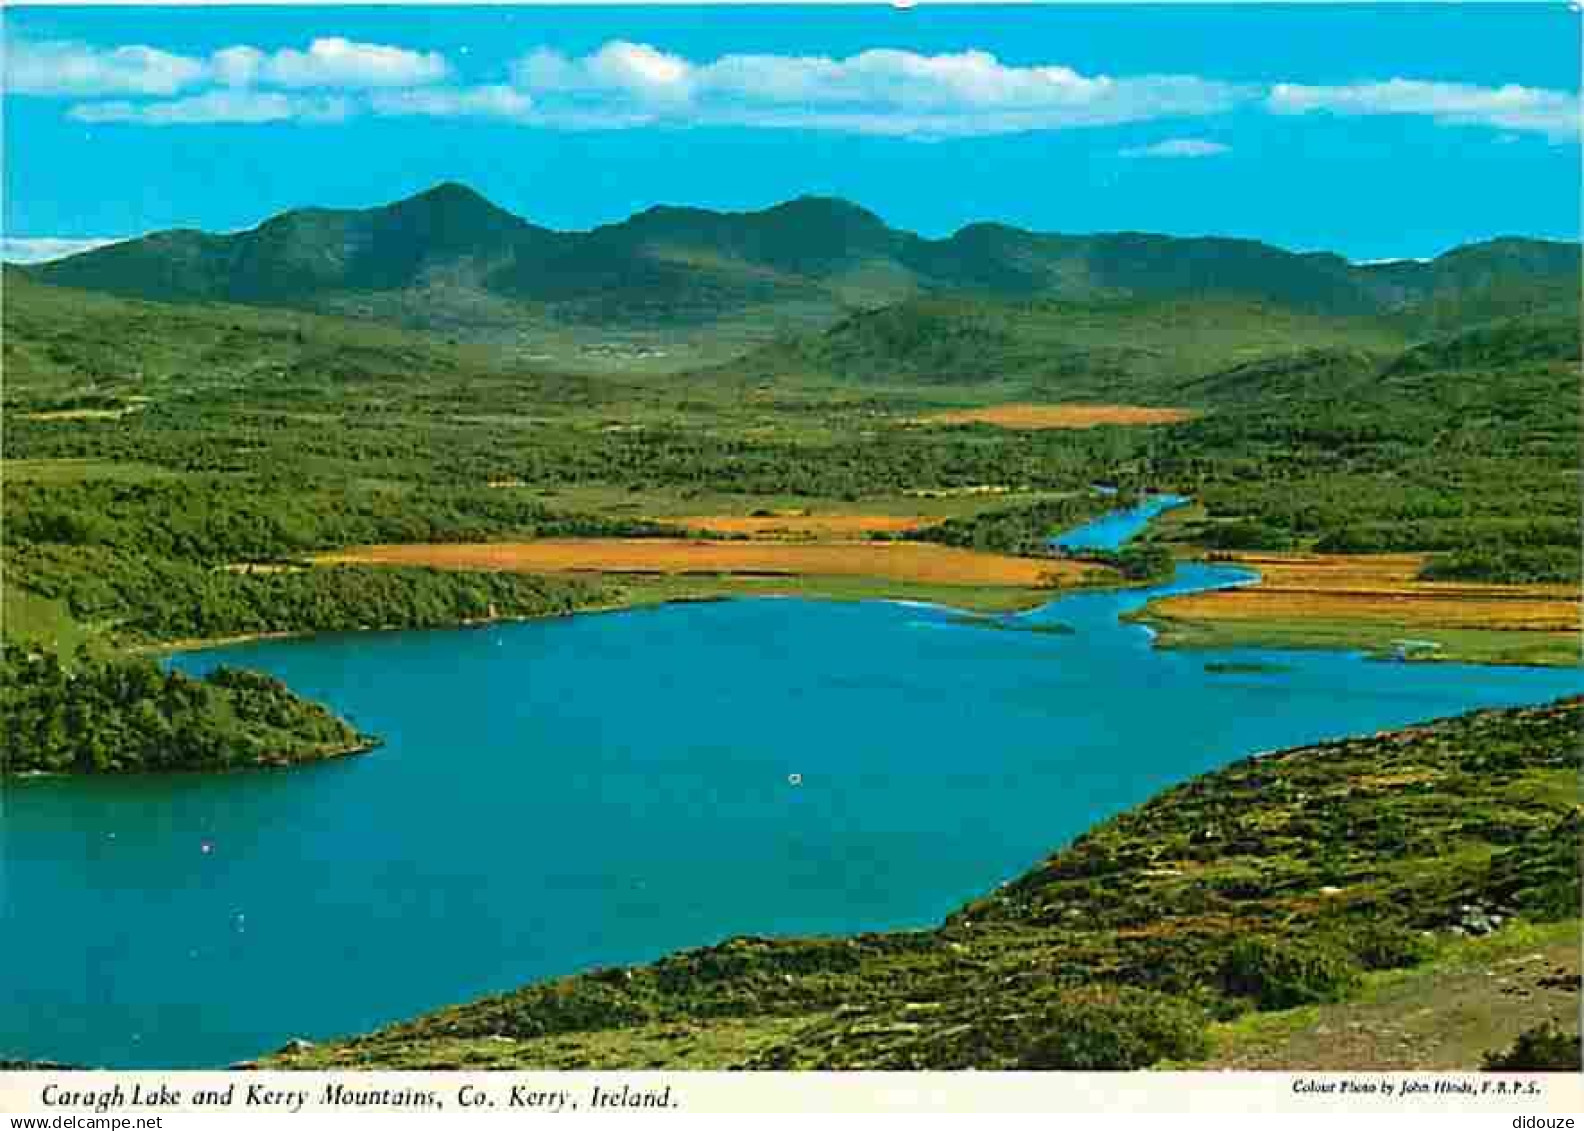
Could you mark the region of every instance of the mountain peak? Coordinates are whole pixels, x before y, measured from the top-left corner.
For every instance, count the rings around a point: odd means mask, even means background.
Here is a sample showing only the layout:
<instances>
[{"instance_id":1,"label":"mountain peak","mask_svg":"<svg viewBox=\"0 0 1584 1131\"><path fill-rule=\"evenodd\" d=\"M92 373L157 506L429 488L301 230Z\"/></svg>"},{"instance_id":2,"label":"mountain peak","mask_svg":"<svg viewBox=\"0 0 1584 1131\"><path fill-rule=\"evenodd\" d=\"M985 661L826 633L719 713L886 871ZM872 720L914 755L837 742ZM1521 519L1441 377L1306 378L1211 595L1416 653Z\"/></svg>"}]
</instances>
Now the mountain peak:
<instances>
[{"instance_id":1,"label":"mountain peak","mask_svg":"<svg viewBox=\"0 0 1584 1131\"><path fill-rule=\"evenodd\" d=\"M399 211L418 210L457 213L473 213L506 216L513 215L492 202L471 187L455 181L444 181L418 193L385 206L385 211Z\"/></svg>"},{"instance_id":2,"label":"mountain peak","mask_svg":"<svg viewBox=\"0 0 1584 1131\"><path fill-rule=\"evenodd\" d=\"M766 214L807 218L813 217L842 220L850 224L855 223L867 226L886 228L884 220L875 213L860 205L840 197L816 195L801 195L792 199L765 209Z\"/></svg>"}]
</instances>

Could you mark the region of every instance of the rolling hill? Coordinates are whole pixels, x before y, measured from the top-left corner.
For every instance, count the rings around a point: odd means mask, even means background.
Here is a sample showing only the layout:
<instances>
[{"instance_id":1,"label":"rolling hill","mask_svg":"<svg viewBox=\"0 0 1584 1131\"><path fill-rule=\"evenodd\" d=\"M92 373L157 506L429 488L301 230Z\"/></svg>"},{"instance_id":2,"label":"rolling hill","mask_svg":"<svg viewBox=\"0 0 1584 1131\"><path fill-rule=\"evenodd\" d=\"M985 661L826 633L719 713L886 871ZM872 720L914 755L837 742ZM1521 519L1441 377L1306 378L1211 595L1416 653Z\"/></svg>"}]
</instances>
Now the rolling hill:
<instances>
[{"instance_id":1,"label":"rolling hill","mask_svg":"<svg viewBox=\"0 0 1584 1131\"><path fill-rule=\"evenodd\" d=\"M1182 398L1213 401L1223 385L1211 377L1245 365L1285 363L1309 350L1345 351L1363 357L1372 368L1409 344L1404 331L1379 317L1317 315L1267 302L1214 295L1076 300L1040 298L1016 300L952 296L924 296L875 310L855 312L825 330L786 336L723 365L715 371L755 382L783 384L790 379L861 385L923 387L942 393L971 386L976 396L996 392L1039 399Z\"/></svg>"},{"instance_id":2,"label":"rolling hill","mask_svg":"<svg viewBox=\"0 0 1584 1131\"><path fill-rule=\"evenodd\" d=\"M238 303L360 315L487 339L526 324L576 327L705 329L750 319L828 326L844 314L930 294L1075 301L1221 296L1315 315L1390 317L1407 334L1428 326L1441 330L1550 307L1576 293L1581 259L1575 244L1508 238L1458 248L1432 261L1358 265L1328 252L1295 253L1251 240L1124 233L1073 235L1035 233L993 223L973 223L944 239L931 239L890 227L877 215L845 200L806 196L755 212L724 212L665 206L587 232L557 232L515 216L462 185L447 183L396 203L360 210L300 208L233 235L184 230L157 233L29 269L39 281L142 299Z\"/></svg>"}]
</instances>

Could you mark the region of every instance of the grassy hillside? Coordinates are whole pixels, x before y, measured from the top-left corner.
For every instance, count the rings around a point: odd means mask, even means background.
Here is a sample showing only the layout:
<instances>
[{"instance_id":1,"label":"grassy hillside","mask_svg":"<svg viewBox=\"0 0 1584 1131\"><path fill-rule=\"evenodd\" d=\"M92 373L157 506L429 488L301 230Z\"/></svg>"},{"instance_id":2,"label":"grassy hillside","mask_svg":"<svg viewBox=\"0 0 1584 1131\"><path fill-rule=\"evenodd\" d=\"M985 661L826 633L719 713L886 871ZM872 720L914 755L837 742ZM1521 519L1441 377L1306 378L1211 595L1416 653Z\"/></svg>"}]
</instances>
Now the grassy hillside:
<instances>
[{"instance_id":1,"label":"grassy hillside","mask_svg":"<svg viewBox=\"0 0 1584 1131\"><path fill-rule=\"evenodd\" d=\"M1187 535L1215 548L1280 550L1302 548L1341 552L1432 551L1464 559L1465 565L1443 575L1495 581L1572 580L1579 576L1579 516L1578 321L1569 318L1516 320L1425 343L1383 363L1351 353L1319 352L1284 361L1254 363L1209 376L1192 387L1216 401L1218 410L1174 428L1156 453L1163 467L1174 467L1206 505L1209 521Z\"/></svg>"},{"instance_id":2,"label":"grassy hillside","mask_svg":"<svg viewBox=\"0 0 1584 1131\"><path fill-rule=\"evenodd\" d=\"M824 332L801 335L764 347L722 367L721 372L761 381L798 379L880 386L913 386L949 390L963 386L1038 399L1144 400L1198 403L1207 398L1195 380L1250 362L1280 362L1311 349L1349 350L1378 361L1395 354L1407 343L1396 328L1371 319L1312 315L1267 303L1212 297L1078 301L1048 299L1017 301L957 298L920 298L849 317Z\"/></svg>"},{"instance_id":3,"label":"grassy hillside","mask_svg":"<svg viewBox=\"0 0 1584 1131\"><path fill-rule=\"evenodd\" d=\"M303 1068L787 1068L886 1069L1133 1068L1273 1050L1311 1019L1301 1011L1335 1002L1379 1002L1391 978L1498 959L1501 948L1469 949L1462 940L1495 932L1533 947L1537 924L1568 924L1575 942L1580 893L1579 730L1584 700L1542 707L1480 712L1397 731L1256 756L1185 783L1087 833L1029 872L958 911L935 930L842 938L734 939L639 967L594 971L448 1009L362 1037L276 1054L267 1066ZM1555 1010L1545 995L1397 999L1394 1022L1427 1007L1460 1016L1483 1010L1486 1046L1462 1047L1464 1069ZM1376 1063L1366 1052L1347 1063L1354 1071Z\"/></svg>"}]
</instances>

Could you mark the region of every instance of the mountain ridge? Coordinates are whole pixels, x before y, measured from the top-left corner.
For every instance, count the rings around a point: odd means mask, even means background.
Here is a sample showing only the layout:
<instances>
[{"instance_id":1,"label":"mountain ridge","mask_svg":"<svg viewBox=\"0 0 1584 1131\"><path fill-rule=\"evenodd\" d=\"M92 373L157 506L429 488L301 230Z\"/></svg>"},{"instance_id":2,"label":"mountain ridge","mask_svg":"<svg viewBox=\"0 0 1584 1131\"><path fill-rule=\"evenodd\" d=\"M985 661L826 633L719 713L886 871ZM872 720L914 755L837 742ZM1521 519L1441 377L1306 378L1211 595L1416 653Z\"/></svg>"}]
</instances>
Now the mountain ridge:
<instances>
[{"instance_id":1,"label":"mountain ridge","mask_svg":"<svg viewBox=\"0 0 1584 1131\"><path fill-rule=\"evenodd\" d=\"M1329 251L1294 252L1254 239L1208 235L1183 237L1136 231L1072 234L1029 231L992 220L969 222L947 237L931 238L891 226L876 212L837 197L804 195L757 210L729 211L663 204L588 230L562 231L533 224L458 182L448 181L392 203L363 209L296 208L243 231L221 235L187 228L164 231L26 268L39 281L158 301L217 301L367 315L421 325L429 313L453 326L531 316L569 324L706 326L797 306L817 322L919 295L957 293L999 298L1083 299L1211 294L1234 295L1322 315L1421 314L1440 324L1458 324L1464 305L1503 315L1537 309L1578 289L1579 245L1509 236L1460 246L1430 260L1359 265Z\"/></svg>"}]
</instances>

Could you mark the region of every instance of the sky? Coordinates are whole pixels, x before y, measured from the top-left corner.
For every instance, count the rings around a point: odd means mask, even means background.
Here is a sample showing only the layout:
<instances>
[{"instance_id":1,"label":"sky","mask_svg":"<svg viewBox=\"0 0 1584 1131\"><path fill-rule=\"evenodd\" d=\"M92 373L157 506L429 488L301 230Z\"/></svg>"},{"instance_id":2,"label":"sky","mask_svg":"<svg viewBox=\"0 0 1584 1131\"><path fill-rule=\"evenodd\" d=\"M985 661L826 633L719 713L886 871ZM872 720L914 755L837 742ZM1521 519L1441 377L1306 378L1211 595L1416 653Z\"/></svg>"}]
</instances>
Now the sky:
<instances>
[{"instance_id":1,"label":"sky","mask_svg":"<svg viewBox=\"0 0 1584 1131\"><path fill-rule=\"evenodd\" d=\"M23 261L173 226L235 231L291 207L374 207L448 180L466 183L507 209L550 228L587 229L659 203L750 210L803 194L837 195L874 210L895 226L938 237L981 219L1050 232L1136 231L1247 236L1297 250L1334 250L1357 260L1433 256L1459 244L1506 234L1578 239L1580 222L1580 13L1566 4L976 7L924 3L915 6L10 8L4 12L4 255Z\"/></svg>"}]
</instances>

